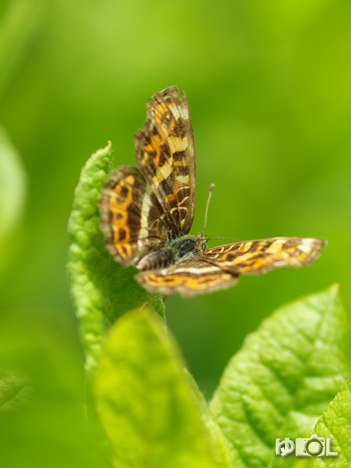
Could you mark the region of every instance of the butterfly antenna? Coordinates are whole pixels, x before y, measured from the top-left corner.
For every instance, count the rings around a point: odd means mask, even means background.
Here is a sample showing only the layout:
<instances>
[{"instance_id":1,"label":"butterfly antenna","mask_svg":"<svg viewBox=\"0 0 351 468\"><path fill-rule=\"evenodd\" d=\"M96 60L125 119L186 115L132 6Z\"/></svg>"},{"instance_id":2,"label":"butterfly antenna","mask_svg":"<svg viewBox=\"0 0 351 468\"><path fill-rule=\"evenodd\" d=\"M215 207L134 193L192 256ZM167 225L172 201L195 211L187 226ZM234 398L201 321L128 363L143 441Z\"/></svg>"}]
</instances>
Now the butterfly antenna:
<instances>
[{"instance_id":1,"label":"butterfly antenna","mask_svg":"<svg viewBox=\"0 0 351 468\"><path fill-rule=\"evenodd\" d=\"M210 200L212 195L212 192L214 188L214 184L211 184L210 187L209 191L209 195L207 201L206 209L205 214L205 221L203 229L201 233L201 237L202 236L204 231L206 227L207 221L207 216L209 205Z\"/></svg>"},{"instance_id":2,"label":"butterfly antenna","mask_svg":"<svg viewBox=\"0 0 351 468\"><path fill-rule=\"evenodd\" d=\"M214 238L209 238L207 239L208 241L213 240L228 240L238 242L242 242L242 240L238 239L227 238L221 237L218 237Z\"/></svg>"}]
</instances>

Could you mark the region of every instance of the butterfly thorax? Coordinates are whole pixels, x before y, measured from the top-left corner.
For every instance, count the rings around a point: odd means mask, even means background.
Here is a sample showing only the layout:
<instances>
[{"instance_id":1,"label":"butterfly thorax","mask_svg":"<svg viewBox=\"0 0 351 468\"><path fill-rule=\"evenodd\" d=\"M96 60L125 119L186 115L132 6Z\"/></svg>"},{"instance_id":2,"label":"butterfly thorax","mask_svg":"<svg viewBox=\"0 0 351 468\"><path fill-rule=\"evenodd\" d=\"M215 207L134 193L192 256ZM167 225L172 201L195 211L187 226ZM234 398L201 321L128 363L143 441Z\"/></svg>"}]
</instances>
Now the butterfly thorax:
<instances>
[{"instance_id":1,"label":"butterfly thorax","mask_svg":"<svg viewBox=\"0 0 351 468\"><path fill-rule=\"evenodd\" d=\"M172 240L168 241L163 248L149 254L141 259L137 265L138 269L143 271L164 268L170 265L195 258L197 256L206 249L206 240L204 237L197 235L184 235Z\"/></svg>"}]
</instances>

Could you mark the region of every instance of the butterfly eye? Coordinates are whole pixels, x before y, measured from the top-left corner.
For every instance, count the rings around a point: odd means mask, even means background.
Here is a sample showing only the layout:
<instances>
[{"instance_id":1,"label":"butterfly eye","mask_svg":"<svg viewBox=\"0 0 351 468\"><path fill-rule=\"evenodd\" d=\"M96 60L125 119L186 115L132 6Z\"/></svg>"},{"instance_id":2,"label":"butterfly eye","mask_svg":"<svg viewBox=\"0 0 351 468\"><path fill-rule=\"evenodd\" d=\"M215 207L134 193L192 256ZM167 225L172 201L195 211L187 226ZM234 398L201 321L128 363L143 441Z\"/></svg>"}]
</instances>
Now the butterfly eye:
<instances>
[{"instance_id":1,"label":"butterfly eye","mask_svg":"<svg viewBox=\"0 0 351 468\"><path fill-rule=\"evenodd\" d=\"M181 248L182 250L189 251L193 249L195 245L195 241L191 239L187 239L182 243Z\"/></svg>"}]
</instances>

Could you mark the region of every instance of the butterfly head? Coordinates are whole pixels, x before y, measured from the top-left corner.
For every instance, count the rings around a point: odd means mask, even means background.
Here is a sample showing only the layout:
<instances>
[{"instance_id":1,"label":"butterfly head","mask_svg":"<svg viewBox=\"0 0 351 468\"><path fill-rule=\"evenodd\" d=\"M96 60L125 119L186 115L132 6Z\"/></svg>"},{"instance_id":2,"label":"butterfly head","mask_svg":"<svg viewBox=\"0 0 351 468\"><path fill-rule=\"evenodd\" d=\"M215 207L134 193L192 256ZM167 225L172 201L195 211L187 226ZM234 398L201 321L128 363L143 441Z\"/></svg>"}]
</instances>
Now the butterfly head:
<instances>
[{"instance_id":1,"label":"butterfly head","mask_svg":"<svg viewBox=\"0 0 351 468\"><path fill-rule=\"evenodd\" d=\"M173 241L171 248L174 252L175 256L175 260L183 260L192 258L206 249L206 245L207 241L206 238L198 235L185 235L180 237Z\"/></svg>"},{"instance_id":2,"label":"butterfly head","mask_svg":"<svg viewBox=\"0 0 351 468\"><path fill-rule=\"evenodd\" d=\"M187 252L191 252L195 253L204 251L206 248L206 242L207 242L206 238L198 235L188 235L181 238L180 249L180 251L185 253Z\"/></svg>"}]
</instances>

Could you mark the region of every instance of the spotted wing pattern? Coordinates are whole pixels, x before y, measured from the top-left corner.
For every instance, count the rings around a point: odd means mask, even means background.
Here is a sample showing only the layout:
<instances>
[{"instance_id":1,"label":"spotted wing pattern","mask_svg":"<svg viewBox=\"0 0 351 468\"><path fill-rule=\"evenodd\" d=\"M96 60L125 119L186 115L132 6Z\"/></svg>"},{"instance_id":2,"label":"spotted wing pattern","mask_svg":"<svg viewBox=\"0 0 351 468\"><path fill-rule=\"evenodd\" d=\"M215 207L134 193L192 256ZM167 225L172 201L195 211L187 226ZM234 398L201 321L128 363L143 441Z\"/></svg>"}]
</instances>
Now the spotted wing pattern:
<instances>
[{"instance_id":1,"label":"spotted wing pattern","mask_svg":"<svg viewBox=\"0 0 351 468\"><path fill-rule=\"evenodd\" d=\"M238 274L261 274L273 269L286 266L297 267L304 266L309 264L319 257L320 253L319 249L325 247L327 241L317 238L285 237L278 237L259 240L241 242L219 246L207 249L201 256L201 260L208 262L230 272Z\"/></svg>"},{"instance_id":2,"label":"spotted wing pattern","mask_svg":"<svg viewBox=\"0 0 351 468\"><path fill-rule=\"evenodd\" d=\"M169 227L162 217L163 211L156 197L137 168L126 166L120 166L110 174L109 180L102 190L102 195L99 203L101 216L101 226L105 236L105 245L118 263L124 266L134 264L143 256L151 251L162 247L165 243Z\"/></svg>"},{"instance_id":3,"label":"spotted wing pattern","mask_svg":"<svg viewBox=\"0 0 351 468\"><path fill-rule=\"evenodd\" d=\"M193 260L185 261L160 270L155 270L139 273L135 278L146 290L152 294L157 293L168 295L174 294L176 292L180 293L183 297L190 297L199 294L208 293L227 288L235 284L239 274L228 272L217 266L194 259Z\"/></svg>"},{"instance_id":4,"label":"spotted wing pattern","mask_svg":"<svg viewBox=\"0 0 351 468\"><path fill-rule=\"evenodd\" d=\"M135 157L140 170L155 194L171 229L171 233L174 237L179 234L187 234L191 227L194 215L195 195L195 163L193 139L193 134L188 105L184 91L180 99L178 89L175 85L156 94L147 103L147 119L142 127L135 135Z\"/></svg>"}]
</instances>

